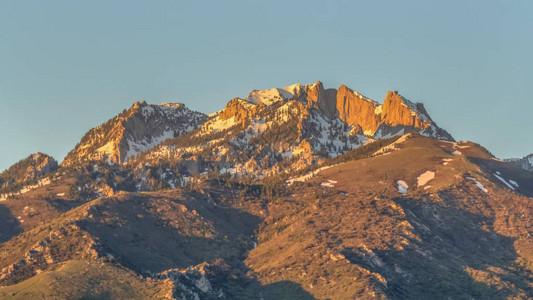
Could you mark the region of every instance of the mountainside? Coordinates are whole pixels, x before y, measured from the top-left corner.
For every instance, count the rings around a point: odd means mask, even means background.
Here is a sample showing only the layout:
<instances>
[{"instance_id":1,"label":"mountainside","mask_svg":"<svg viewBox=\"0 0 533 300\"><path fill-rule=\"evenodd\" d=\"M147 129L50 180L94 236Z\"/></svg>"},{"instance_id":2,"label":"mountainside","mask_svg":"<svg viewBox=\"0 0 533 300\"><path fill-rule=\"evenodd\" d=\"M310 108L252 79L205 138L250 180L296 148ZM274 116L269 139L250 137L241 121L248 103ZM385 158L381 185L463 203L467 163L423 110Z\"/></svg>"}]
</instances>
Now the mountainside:
<instances>
[{"instance_id":1,"label":"mountainside","mask_svg":"<svg viewBox=\"0 0 533 300\"><path fill-rule=\"evenodd\" d=\"M533 173L533 154L529 155L524 157L525 158L519 159L512 159L511 161L513 162L522 168L528 171L532 171Z\"/></svg>"},{"instance_id":2,"label":"mountainside","mask_svg":"<svg viewBox=\"0 0 533 300\"><path fill-rule=\"evenodd\" d=\"M342 85L337 90L333 89L325 89L320 81L313 85L306 86L305 90L307 94L307 102L323 111L327 117L338 117L344 122L355 127L367 136L378 138L388 137L411 132L418 131L423 135L453 141L452 136L435 124L431 119L421 103L413 103L400 95L396 91L388 93L382 105ZM302 98L302 95L294 95L294 98Z\"/></svg>"},{"instance_id":3,"label":"mountainside","mask_svg":"<svg viewBox=\"0 0 533 300\"><path fill-rule=\"evenodd\" d=\"M52 158L40 153L26 158L0 174L1 181L9 184L0 195L0 299L533 299L533 174L516 161L501 161L477 143L456 141L433 121L422 104L409 101L396 92L388 92L382 105L344 86L327 90L319 83L253 91L247 97L231 99L223 110L209 115L194 112L179 104L152 105L139 102L99 127L90 130L59 166Z\"/></svg>"},{"instance_id":4,"label":"mountainside","mask_svg":"<svg viewBox=\"0 0 533 300\"><path fill-rule=\"evenodd\" d=\"M30 155L26 158L16 163L0 174L0 188L5 189L15 185L20 185L24 183L29 183L36 180L38 178L54 171L58 168L58 164L56 160L50 156L42 153L36 153Z\"/></svg>"},{"instance_id":5,"label":"mountainside","mask_svg":"<svg viewBox=\"0 0 533 300\"><path fill-rule=\"evenodd\" d=\"M85 161L91 161L105 159L112 163L120 164L167 139L177 136L194 129L201 125L207 118L204 114L190 110L180 103L166 103L159 105L148 104L144 101L135 103L132 107L111 119L104 124L90 130L66 157L62 163L63 166L72 166Z\"/></svg>"},{"instance_id":6,"label":"mountainside","mask_svg":"<svg viewBox=\"0 0 533 300\"><path fill-rule=\"evenodd\" d=\"M147 298L152 295L189 299L201 298L246 299L252 298L279 299L423 298L429 295L456 298L510 298L526 299L533 295L533 258L531 234L532 219L523 217L531 215L532 174L495 159L482 148L472 143L452 143L411 135L390 142L370 156L362 155L372 144L360 147L343 162L333 164L270 194L258 183L246 183L232 178L204 179L183 188L146 193L123 193L88 201L14 237L0 246L0 295L21 298L38 295L25 288L43 278L37 289L59 298L67 298L71 295ZM65 276L64 272L73 272L72 266L78 266L88 276L105 278L96 286L77 276ZM81 284L83 288L75 290L69 287ZM117 284L110 280L113 276L120 278ZM53 292L46 286L56 286Z\"/></svg>"},{"instance_id":7,"label":"mountainside","mask_svg":"<svg viewBox=\"0 0 533 300\"><path fill-rule=\"evenodd\" d=\"M137 166L140 162L156 165L162 161L180 165L191 173L200 173L214 168L234 174L257 176L261 177L305 168L330 157L334 157L356 148L377 138L386 138L410 132L419 132L423 135L446 140L454 140L451 136L433 122L421 104L414 104L395 92L389 92L383 106L343 86L338 91L334 89L324 89L321 81L315 84L304 86L297 84L283 88L253 91L244 99L236 98L229 101L223 110L215 114L198 129L174 139L170 139L142 155L135 163Z\"/></svg>"}]
</instances>

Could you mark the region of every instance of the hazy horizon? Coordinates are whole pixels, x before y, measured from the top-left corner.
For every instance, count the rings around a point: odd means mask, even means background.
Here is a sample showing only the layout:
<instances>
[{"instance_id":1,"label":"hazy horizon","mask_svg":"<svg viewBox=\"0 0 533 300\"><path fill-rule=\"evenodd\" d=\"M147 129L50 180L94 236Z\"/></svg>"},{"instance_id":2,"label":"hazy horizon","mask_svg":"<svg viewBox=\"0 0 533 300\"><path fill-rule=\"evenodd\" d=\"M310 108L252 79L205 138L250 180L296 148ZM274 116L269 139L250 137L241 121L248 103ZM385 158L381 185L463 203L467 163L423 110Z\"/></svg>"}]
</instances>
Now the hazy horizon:
<instances>
[{"instance_id":1,"label":"hazy horizon","mask_svg":"<svg viewBox=\"0 0 533 300\"><path fill-rule=\"evenodd\" d=\"M427 1L356 3L350 1L260 2L240 1L231 7L221 2L183 3L170 1L148 4L139 1L75 3L66 1L30 2L5 2L0 4L1 45L0 94L0 154L0 171L34 152L46 153L61 161L88 130L101 124L135 102L144 100L150 103L181 102L192 109L207 113L222 109L231 98L245 96L252 90L287 86L295 83L308 84L321 80L328 89L343 84L381 103L389 90L397 90L409 100L423 103L434 121L458 140L469 140L479 143L500 158L522 157L533 152L533 123L530 116L533 106L529 98L529 86L533 78L533 42L530 37L533 21L529 15L533 4L526 1L469 1Z\"/></svg>"}]
</instances>

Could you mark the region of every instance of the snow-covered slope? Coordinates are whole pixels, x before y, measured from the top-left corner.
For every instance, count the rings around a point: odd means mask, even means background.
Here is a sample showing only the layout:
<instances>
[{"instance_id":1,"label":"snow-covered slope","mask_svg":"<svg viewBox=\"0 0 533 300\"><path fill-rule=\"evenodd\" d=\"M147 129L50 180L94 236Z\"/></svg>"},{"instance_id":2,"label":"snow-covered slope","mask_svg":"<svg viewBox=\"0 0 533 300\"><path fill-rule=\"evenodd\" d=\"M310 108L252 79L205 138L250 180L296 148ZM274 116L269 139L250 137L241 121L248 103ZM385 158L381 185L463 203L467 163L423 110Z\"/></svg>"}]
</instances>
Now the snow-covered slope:
<instances>
[{"instance_id":1,"label":"snow-covered slope","mask_svg":"<svg viewBox=\"0 0 533 300\"><path fill-rule=\"evenodd\" d=\"M414 103L391 91L382 105L344 86L337 89L324 89L321 82L309 85L295 84L287 87L252 91L245 99L235 98L228 102L224 109L211 115L209 119L197 129L185 135L167 141L142 154L132 165L162 166L163 170L178 166L178 174L166 174L165 177L177 183L176 177L181 177L216 169L220 172L261 177L305 168L328 158L337 156L372 141L376 138L385 138L412 132L419 132L423 135L450 140L454 139L433 122L421 104ZM163 167L160 162L165 162Z\"/></svg>"},{"instance_id":2,"label":"snow-covered slope","mask_svg":"<svg viewBox=\"0 0 533 300\"><path fill-rule=\"evenodd\" d=\"M302 102L295 100L286 100L274 102L267 106L252 103L238 99L231 100L225 109L190 134L170 140L143 155L140 159L151 164L161 161L173 161L179 164L195 167L190 172L201 172L214 167L235 174L249 174L255 176L264 176L282 171L303 168L328 157L333 157L355 148L368 141L368 137L354 133L351 126L347 125L337 118L328 118L318 109L306 107Z\"/></svg>"},{"instance_id":3,"label":"snow-covered slope","mask_svg":"<svg viewBox=\"0 0 533 300\"><path fill-rule=\"evenodd\" d=\"M92 129L84 136L80 142L66 157L62 164L64 166L74 165L78 162L105 159L112 163L123 163L142 152L150 149L164 140L178 136L199 127L208 118L203 113L192 111L180 103L164 103L160 105L148 104L144 101L135 103L130 109L126 110L119 115L111 119L104 124Z\"/></svg>"}]
</instances>

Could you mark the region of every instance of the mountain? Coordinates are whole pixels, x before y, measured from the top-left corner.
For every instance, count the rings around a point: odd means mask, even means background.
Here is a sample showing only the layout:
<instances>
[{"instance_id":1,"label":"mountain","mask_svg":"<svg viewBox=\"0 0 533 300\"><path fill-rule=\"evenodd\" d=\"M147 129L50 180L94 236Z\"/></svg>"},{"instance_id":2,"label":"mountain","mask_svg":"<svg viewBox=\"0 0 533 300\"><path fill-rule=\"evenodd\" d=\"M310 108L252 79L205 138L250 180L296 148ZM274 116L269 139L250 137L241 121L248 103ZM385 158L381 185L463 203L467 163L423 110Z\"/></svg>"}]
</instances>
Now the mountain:
<instances>
[{"instance_id":1,"label":"mountain","mask_svg":"<svg viewBox=\"0 0 533 300\"><path fill-rule=\"evenodd\" d=\"M132 107L97 127L88 131L73 150L69 152L62 163L63 166L72 166L84 162L104 159L116 164L120 164L165 140L182 134L198 127L207 119L206 115L191 110L179 103L164 103L160 105L147 104L143 101L134 103Z\"/></svg>"},{"instance_id":2,"label":"mountain","mask_svg":"<svg viewBox=\"0 0 533 300\"><path fill-rule=\"evenodd\" d=\"M396 91L388 93L382 105L352 90L344 85L341 85L337 90L333 89L324 89L322 84L319 80L317 83L306 87L307 101L321 110L328 116L333 117L338 117L344 122L355 127L367 136L378 138L389 137L400 134L418 131L423 135L445 140L453 141L453 137L434 123L421 103L414 103L406 99ZM300 95L294 95L295 98L300 98Z\"/></svg>"},{"instance_id":3,"label":"mountain","mask_svg":"<svg viewBox=\"0 0 533 300\"><path fill-rule=\"evenodd\" d=\"M531 154L521 159L511 159L510 161L514 162L515 164L528 171L533 171L533 154Z\"/></svg>"},{"instance_id":4,"label":"mountain","mask_svg":"<svg viewBox=\"0 0 533 300\"><path fill-rule=\"evenodd\" d=\"M453 141L452 137L432 121L422 104L415 104L404 98L395 92L389 92L382 106L342 85L339 89L324 89L321 81L311 85L304 86L297 84L286 87L263 90L253 90L245 99L235 98L228 102L224 109L216 113L198 129L174 139L170 139L143 154L135 163L143 162L155 165L162 161L169 161L174 165L178 164L191 173L199 173L214 168L239 175L264 176L301 169L319 163L325 159L337 156L379 138L386 138L413 132L440 139Z\"/></svg>"},{"instance_id":5,"label":"mountain","mask_svg":"<svg viewBox=\"0 0 533 300\"><path fill-rule=\"evenodd\" d=\"M381 105L344 86L327 90L319 83L253 91L246 97L231 99L223 110L207 115L194 112L179 104L152 105L139 102L104 124L89 131L59 167L45 172L9 172L33 179L0 196L0 299L392 299L529 299L533 297L533 206L533 174L513 162L499 160L479 144L456 141L433 121L422 104L409 101L396 92L389 92ZM12 170L28 170L29 163L20 164Z\"/></svg>"},{"instance_id":6,"label":"mountain","mask_svg":"<svg viewBox=\"0 0 533 300\"><path fill-rule=\"evenodd\" d=\"M35 153L16 163L0 174L0 187L3 191L10 187L17 186L20 188L21 184L32 182L41 177L54 171L58 168L58 164L56 160L50 156L42 153Z\"/></svg>"}]
</instances>

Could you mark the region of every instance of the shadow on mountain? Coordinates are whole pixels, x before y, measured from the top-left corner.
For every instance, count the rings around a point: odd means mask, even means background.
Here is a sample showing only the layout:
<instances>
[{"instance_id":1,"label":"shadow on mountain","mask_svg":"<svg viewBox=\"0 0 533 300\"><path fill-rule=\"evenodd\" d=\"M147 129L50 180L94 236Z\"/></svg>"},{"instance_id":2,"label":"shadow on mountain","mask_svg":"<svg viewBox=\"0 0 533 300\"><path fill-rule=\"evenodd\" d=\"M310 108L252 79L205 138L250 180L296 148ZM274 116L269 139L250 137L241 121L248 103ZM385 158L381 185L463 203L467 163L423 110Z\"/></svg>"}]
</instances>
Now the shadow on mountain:
<instances>
[{"instance_id":1,"label":"shadow on mountain","mask_svg":"<svg viewBox=\"0 0 533 300\"><path fill-rule=\"evenodd\" d=\"M96 300L109 299L113 299L115 298L111 296L110 292L106 291L104 292L102 292L96 295L86 295L79 298L79 300Z\"/></svg>"},{"instance_id":2,"label":"shadow on mountain","mask_svg":"<svg viewBox=\"0 0 533 300\"><path fill-rule=\"evenodd\" d=\"M525 170L519 167L512 163L495 160L476 157L469 157L468 159L473 163L477 165L488 173L492 173L493 174L497 172L501 178L507 181L516 190L529 197L533 197L533 173ZM505 188L508 186L503 183L498 179L495 178L495 182ZM511 184L509 180L512 180L517 183L518 187Z\"/></svg>"},{"instance_id":3,"label":"shadow on mountain","mask_svg":"<svg viewBox=\"0 0 533 300\"><path fill-rule=\"evenodd\" d=\"M210 262L221 259L229 263L234 262L242 262L247 251L253 247L253 233L260 221L260 218L234 208L216 206L204 199L192 199L187 200L138 196L132 196L126 200L115 200L111 199L102 206L92 206L91 211L92 217L79 221L79 226L100 240L106 251L114 257L118 262L140 274L147 274L158 273L169 269L184 268L206 262Z\"/></svg>"},{"instance_id":4,"label":"shadow on mountain","mask_svg":"<svg viewBox=\"0 0 533 300\"><path fill-rule=\"evenodd\" d=\"M524 273L520 274L513 262L518 257L513 244L514 239L492 232L492 225L494 220L481 215L473 214L464 210L447 207L438 204L425 202L419 199L394 199L406 211L406 218L414 227L411 231L416 237L406 233L404 237L411 241L403 250L375 250L371 253L360 248L346 249L343 253L349 261L382 275L388 282L382 289L392 298L405 299L421 299L433 295L445 298L500 299L516 296L517 287L531 296L533 292L529 286L528 276Z\"/></svg>"},{"instance_id":5,"label":"shadow on mountain","mask_svg":"<svg viewBox=\"0 0 533 300\"><path fill-rule=\"evenodd\" d=\"M81 201L69 200L58 198L46 198L46 200L50 205L56 209L61 212L66 212L83 204L85 202Z\"/></svg>"},{"instance_id":6,"label":"shadow on mountain","mask_svg":"<svg viewBox=\"0 0 533 300\"><path fill-rule=\"evenodd\" d=\"M248 251L254 247L254 231L258 226L260 218L234 208L217 206L203 198L191 199L172 199L164 197L134 195L124 199L107 199L100 204L91 207L89 216L78 222L79 226L99 240L106 252L113 256L114 260L140 274L156 278L170 278L175 281L178 292L185 286L191 290L197 289L191 278L200 272L209 278L214 291L222 290L230 299L246 299L262 297L264 299L315 299L297 283L285 281L264 285L246 275L250 271L243 263ZM205 228L215 228L217 232L210 236L200 236ZM189 278L183 277L185 268L190 268L187 274L194 274Z\"/></svg>"},{"instance_id":7,"label":"shadow on mountain","mask_svg":"<svg viewBox=\"0 0 533 300\"><path fill-rule=\"evenodd\" d=\"M262 298L267 300L270 299L274 300L275 299L281 300L285 299L289 300L296 299L308 300L312 300L317 299L310 294L310 293L303 289L301 285L297 283L290 281L282 281L270 284L269 284L262 287L263 291L261 294Z\"/></svg>"},{"instance_id":8,"label":"shadow on mountain","mask_svg":"<svg viewBox=\"0 0 533 300\"><path fill-rule=\"evenodd\" d=\"M14 217L9 209L4 205L0 203L0 243L3 243L9 240L13 237L19 234L22 230L19 221Z\"/></svg>"}]
</instances>

